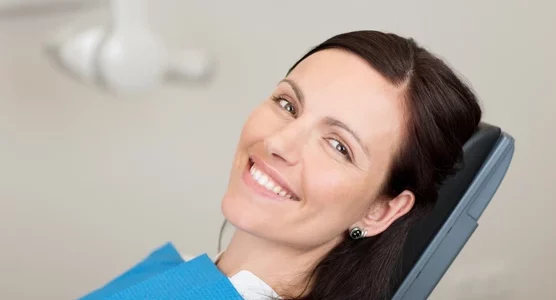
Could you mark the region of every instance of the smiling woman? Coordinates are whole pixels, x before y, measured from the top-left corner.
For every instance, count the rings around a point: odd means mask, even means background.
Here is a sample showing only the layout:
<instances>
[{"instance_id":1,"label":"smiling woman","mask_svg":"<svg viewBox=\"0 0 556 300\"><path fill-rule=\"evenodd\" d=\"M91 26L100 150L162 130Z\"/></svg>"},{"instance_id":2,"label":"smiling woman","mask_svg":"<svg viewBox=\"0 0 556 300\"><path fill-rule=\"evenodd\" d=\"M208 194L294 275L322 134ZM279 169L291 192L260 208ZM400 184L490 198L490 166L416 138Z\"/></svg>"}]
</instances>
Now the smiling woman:
<instances>
[{"instance_id":1,"label":"smiling woman","mask_svg":"<svg viewBox=\"0 0 556 300\"><path fill-rule=\"evenodd\" d=\"M462 152L462 146L475 130L481 118L481 110L473 93L444 63L409 39L374 31L361 31L338 35L316 47L296 63L265 102L253 111L243 128L222 209L226 217L237 229L228 247L218 262L218 267L229 276L243 270L249 270L273 289L272 293L287 299L387 299L395 264L411 223L430 210L437 198L436 188L453 169Z\"/></svg>"},{"instance_id":2,"label":"smiling woman","mask_svg":"<svg viewBox=\"0 0 556 300\"><path fill-rule=\"evenodd\" d=\"M244 299L263 299L263 295L273 298L310 300L388 299L397 260L409 229L413 222L431 210L437 198L437 188L453 170L462 153L462 146L475 131L481 118L481 110L473 93L443 62L416 44L413 40L375 31L359 31L338 35L317 46L298 61L270 95L251 113L242 130L222 206L224 217L237 228L228 247L216 260L218 271L227 276L234 287Z\"/></svg>"}]
</instances>

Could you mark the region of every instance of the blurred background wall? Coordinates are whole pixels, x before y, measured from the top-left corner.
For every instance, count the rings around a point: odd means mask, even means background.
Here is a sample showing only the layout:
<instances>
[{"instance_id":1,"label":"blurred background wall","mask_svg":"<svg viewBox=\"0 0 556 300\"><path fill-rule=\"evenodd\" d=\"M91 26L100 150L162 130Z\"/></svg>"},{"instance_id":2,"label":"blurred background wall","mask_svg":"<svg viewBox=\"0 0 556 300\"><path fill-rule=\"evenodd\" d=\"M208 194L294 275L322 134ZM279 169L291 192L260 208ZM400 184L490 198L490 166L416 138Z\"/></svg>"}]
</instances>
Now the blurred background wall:
<instances>
[{"instance_id":1,"label":"blurred background wall","mask_svg":"<svg viewBox=\"0 0 556 300\"><path fill-rule=\"evenodd\" d=\"M114 96L78 83L52 67L43 52L44 40L53 32L76 19L102 24L107 18L106 8L26 14L0 14L0 299L74 299L106 282L167 241L173 241L182 251L195 255L206 252L214 256L221 222L220 201L226 187L229 167L241 126L250 110L267 96L292 63L314 45L335 34L358 29L379 29L411 37L441 56L469 80L483 103L486 121L500 126L517 139L516 155L506 178L481 220L478 229L436 289L430 299L552 299L556 293L556 232L556 199L554 195L556 160L555 121L556 105L556 2L552 1L258 1L203 1L151 0L149 10L150 22L167 43L177 47L199 47L214 53L219 62L217 74L209 84L175 84L135 97Z\"/></svg>"}]
</instances>

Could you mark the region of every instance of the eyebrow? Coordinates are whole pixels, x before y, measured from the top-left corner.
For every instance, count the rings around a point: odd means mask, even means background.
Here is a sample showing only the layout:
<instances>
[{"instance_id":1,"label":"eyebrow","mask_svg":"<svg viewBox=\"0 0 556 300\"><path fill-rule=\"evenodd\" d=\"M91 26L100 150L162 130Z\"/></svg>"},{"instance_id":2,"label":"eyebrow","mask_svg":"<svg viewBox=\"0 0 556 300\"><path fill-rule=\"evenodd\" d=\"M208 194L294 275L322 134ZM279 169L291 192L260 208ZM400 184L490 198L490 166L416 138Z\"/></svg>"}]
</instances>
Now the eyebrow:
<instances>
[{"instance_id":1,"label":"eyebrow","mask_svg":"<svg viewBox=\"0 0 556 300\"><path fill-rule=\"evenodd\" d=\"M304 95L302 91L295 81L286 78L282 80L281 79L280 83L283 82L289 84L293 90L297 98L301 105L304 105Z\"/></svg>"},{"instance_id":2,"label":"eyebrow","mask_svg":"<svg viewBox=\"0 0 556 300\"><path fill-rule=\"evenodd\" d=\"M366 155L369 156L369 152L368 149L363 143L361 139L357 134L357 133L344 123L341 121L332 117L328 116L326 117L325 117L324 121L328 126L332 126L341 128L346 131L353 136L355 140L359 143Z\"/></svg>"}]
</instances>

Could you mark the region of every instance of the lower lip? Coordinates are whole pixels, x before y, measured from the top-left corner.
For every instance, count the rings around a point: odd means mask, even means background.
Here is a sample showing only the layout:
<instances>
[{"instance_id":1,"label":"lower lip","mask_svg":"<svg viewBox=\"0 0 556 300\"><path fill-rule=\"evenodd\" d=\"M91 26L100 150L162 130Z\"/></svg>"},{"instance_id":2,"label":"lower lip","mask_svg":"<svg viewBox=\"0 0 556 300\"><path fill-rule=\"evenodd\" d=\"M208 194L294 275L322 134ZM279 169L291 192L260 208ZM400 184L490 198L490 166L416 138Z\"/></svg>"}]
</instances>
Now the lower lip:
<instances>
[{"instance_id":1,"label":"lower lip","mask_svg":"<svg viewBox=\"0 0 556 300\"><path fill-rule=\"evenodd\" d=\"M252 176L250 172L250 169L253 163L249 161L248 165L243 174L243 179L247 186L253 190L255 192L260 195L273 200L280 201L291 201L298 202L295 200L289 199L285 197L280 196L273 192L268 190L257 182L255 180Z\"/></svg>"}]
</instances>

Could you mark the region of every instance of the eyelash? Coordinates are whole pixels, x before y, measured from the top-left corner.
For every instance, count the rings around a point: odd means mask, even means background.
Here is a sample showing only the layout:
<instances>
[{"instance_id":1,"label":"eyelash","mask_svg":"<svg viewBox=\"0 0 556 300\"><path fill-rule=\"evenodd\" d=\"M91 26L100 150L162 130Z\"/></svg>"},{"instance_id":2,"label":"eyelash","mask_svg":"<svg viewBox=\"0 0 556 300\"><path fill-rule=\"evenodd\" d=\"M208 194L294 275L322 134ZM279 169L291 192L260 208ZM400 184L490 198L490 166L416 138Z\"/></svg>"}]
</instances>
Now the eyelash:
<instances>
[{"instance_id":1,"label":"eyelash","mask_svg":"<svg viewBox=\"0 0 556 300\"><path fill-rule=\"evenodd\" d=\"M352 162L353 160L349 150L347 146L345 146L345 144L334 138L326 138L326 139L330 144L330 141L333 141L337 143L337 145L332 147L335 149L334 150L338 151L348 162ZM345 153L342 153L338 148L339 145L345 149ZM330 145L332 146L332 144Z\"/></svg>"},{"instance_id":2,"label":"eyelash","mask_svg":"<svg viewBox=\"0 0 556 300\"><path fill-rule=\"evenodd\" d=\"M283 109L290 113L293 117L297 117L297 110L294 104L283 96L276 96L272 95L272 100ZM335 138L325 138L325 140L327 140L330 144L330 141L334 141L338 144L335 146L330 145L339 153L349 162L353 162L352 156L347 146L342 142ZM293 113L292 113L279 103L282 101L284 101L291 106L294 111ZM338 149L338 145L344 148L345 153L343 153Z\"/></svg>"},{"instance_id":3,"label":"eyelash","mask_svg":"<svg viewBox=\"0 0 556 300\"><path fill-rule=\"evenodd\" d=\"M272 99L273 101L283 109L285 110L289 113L294 117L297 117L297 110L295 106L292 101L289 100L282 96L274 96L273 94ZM280 104L281 101L285 101L293 108L294 112L293 114Z\"/></svg>"}]
</instances>

